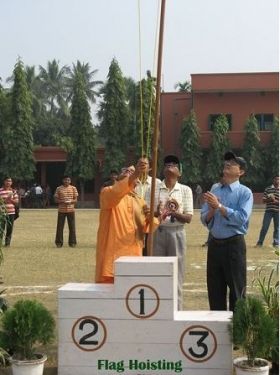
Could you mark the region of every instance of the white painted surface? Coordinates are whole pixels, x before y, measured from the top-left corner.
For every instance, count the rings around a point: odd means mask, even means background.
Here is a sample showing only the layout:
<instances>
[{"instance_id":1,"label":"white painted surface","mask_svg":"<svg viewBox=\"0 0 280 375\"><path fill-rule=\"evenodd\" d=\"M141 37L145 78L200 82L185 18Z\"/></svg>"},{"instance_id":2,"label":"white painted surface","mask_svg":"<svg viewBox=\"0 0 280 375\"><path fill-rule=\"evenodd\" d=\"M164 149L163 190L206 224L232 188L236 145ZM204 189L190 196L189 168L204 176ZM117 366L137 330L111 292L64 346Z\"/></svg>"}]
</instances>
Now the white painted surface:
<instances>
[{"instance_id":1,"label":"white painted surface","mask_svg":"<svg viewBox=\"0 0 280 375\"><path fill-rule=\"evenodd\" d=\"M177 311L177 258L173 257L127 257L118 259L115 263L115 285L69 283L59 289L59 356L58 375L105 375L122 373L126 375L167 375L179 373L186 375L230 375L232 371L232 347L229 336L228 327L232 312L210 311ZM146 363L169 363L171 368L141 369L135 370L129 366L130 360ZM177 361L182 365L182 371L175 371L172 367ZM118 371L114 368L120 361L123 365L123 371ZM105 368L105 362L110 364L111 368Z\"/></svg>"}]
</instances>

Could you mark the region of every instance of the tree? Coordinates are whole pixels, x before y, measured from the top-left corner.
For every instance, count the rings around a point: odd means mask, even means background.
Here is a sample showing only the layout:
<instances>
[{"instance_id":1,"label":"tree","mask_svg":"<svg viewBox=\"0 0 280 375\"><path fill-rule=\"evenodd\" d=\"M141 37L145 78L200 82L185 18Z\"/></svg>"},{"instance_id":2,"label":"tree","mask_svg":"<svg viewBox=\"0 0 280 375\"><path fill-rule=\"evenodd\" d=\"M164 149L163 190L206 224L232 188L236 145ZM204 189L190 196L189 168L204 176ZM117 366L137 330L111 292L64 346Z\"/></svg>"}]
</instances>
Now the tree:
<instances>
[{"instance_id":1,"label":"tree","mask_svg":"<svg viewBox=\"0 0 280 375\"><path fill-rule=\"evenodd\" d=\"M0 174L10 176L16 180L32 180L35 169L33 154L33 143L32 130L33 128L31 102L31 95L27 85L25 73L23 64L21 60L18 60L13 71L14 83L11 92L11 111L10 115L11 119L7 125L6 132L3 134L4 156L1 161Z\"/></svg>"},{"instance_id":2,"label":"tree","mask_svg":"<svg viewBox=\"0 0 280 375\"><path fill-rule=\"evenodd\" d=\"M104 85L101 91L102 99L98 116L100 120L100 135L103 139L105 148L104 169L104 174L108 176L111 170L119 170L124 165L126 158L128 143L127 139L128 135L129 109L128 111L125 81L120 68L116 59L113 59L110 65L106 83Z\"/></svg>"},{"instance_id":3,"label":"tree","mask_svg":"<svg viewBox=\"0 0 280 375\"><path fill-rule=\"evenodd\" d=\"M261 149L260 138L258 128L258 123L253 113L248 118L245 128L245 138L244 142L242 155L245 159L247 163L247 169L246 174L243 180L250 188L254 190L261 188L257 185L263 186L264 171L263 154Z\"/></svg>"},{"instance_id":4,"label":"tree","mask_svg":"<svg viewBox=\"0 0 280 375\"><path fill-rule=\"evenodd\" d=\"M63 66L60 70L59 61L54 60L52 61L48 61L47 65L47 69L43 68L41 65L39 66L40 74L39 74L42 85L42 89L44 90L49 108L50 113L53 115L59 111L63 111L65 114L68 110L66 102L67 91L66 82L66 75L69 70L68 66Z\"/></svg>"},{"instance_id":5,"label":"tree","mask_svg":"<svg viewBox=\"0 0 280 375\"><path fill-rule=\"evenodd\" d=\"M183 120L180 141L182 153L182 158L181 158L183 169L187 173L183 173L182 178L182 182L191 184L198 183L201 179L200 164L202 155L199 142L199 130L197 124L195 112L192 110L189 116Z\"/></svg>"},{"instance_id":6,"label":"tree","mask_svg":"<svg viewBox=\"0 0 280 375\"><path fill-rule=\"evenodd\" d=\"M183 82L177 82L174 86L175 90L176 88L178 92L191 92L192 88L190 81L187 80Z\"/></svg>"},{"instance_id":7,"label":"tree","mask_svg":"<svg viewBox=\"0 0 280 375\"><path fill-rule=\"evenodd\" d=\"M268 177L268 179L272 180L272 178L279 175L279 118L275 116L274 118L270 143L268 147L268 168L265 170L270 171L270 175L266 177Z\"/></svg>"},{"instance_id":8,"label":"tree","mask_svg":"<svg viewBox=\"0 0 280 375\"><path fill-rule=\"evenodd\" d=\"M218 181L221 173L223 169L224 160L223 159L225 152L229 150L230 146L229 141L227 137L227 133L229 129L229 125L226 116L222 113L216 120L214 124L213 129L212 142L209 150L207 167L206 170L206 177L212 183Z\"/></svg>"},{"instance_id":9,"label":"tree","mask_svg":"<svg viewBox=\"0 0 280 375\"><path fill-rule=\"evenodd\" d=\"M78 179L80 183L81 193L81 200L84 201L84 189L85 181L92 179L95 173L95 132L91 122L90 108L87 99L85 83L81 74L77 72L75 84L73 90L73 96L71 110L71 122L69 130L69 136L71 141L68 148L68 156L66 169L67 173Z\"/></svg>"},{"instance_id":10,"label":"tree","mask_svg":"<svg viewBox=\"0 0 280 375\"><path fill-rule=\"evenodd\" d=\"M79 75L82 79L84 83L86 95L88 99L89 99L91 103L95 103L96 99L99 95L99 91L96 91L96 87L104 83L101 81L96 81L92 78L97 74L98 70L96 69L91 71L91 67L90 67L89 63L82 63L77 59L77 63L73 65L72 70L68 69L69 76L67 79L67 86L69 91L68 100L72 98L77 77Z\"/></svg>"}]
</instances>

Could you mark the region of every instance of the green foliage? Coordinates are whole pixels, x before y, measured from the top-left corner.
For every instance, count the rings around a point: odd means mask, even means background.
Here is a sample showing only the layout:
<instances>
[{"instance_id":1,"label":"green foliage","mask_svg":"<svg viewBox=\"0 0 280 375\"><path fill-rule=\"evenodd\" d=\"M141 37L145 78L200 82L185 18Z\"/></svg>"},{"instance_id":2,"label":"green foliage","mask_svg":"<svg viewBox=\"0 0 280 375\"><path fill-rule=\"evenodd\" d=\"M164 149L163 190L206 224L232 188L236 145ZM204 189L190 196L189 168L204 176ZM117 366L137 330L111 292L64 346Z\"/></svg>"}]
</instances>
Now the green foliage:
<instances>
[{"instance_id":1,"label":"green foliage","mask_svg":"<svg viewBox=\"0 0 280 375\"><path fill-rule=\"evenodd\" d=\"M67 95L66 75L69 69L67 66L59 67L59 61L54 60L52 61L48 61L46 68L39 66L40 71L39 76L41 84L41 89L43 90L46 104L50 113L53 115L60 111L66 113L68 109L66 101Z\"/></svg>"},{"instance_id":2,"label":"green foliage","mask_svg":"<svg viewBox=\"0 0 280 375\"><path fill-rule=\"evenodd\" d=\"M179 92L191 92L192 88L190 81L187 80L183 82L177 82L174 87Z\"/></svg>"},{"instance_id":3,"label":"green foliage","mask_svg":"<svg viewBox=\"0 0 280 375\"><path fill-rule=\"evenodd\" d=\"M246 131L243 149L242 155L245 159L247 163L247 169L246 174L243 180L245 184L251 187L255 186L256 187L260 184L262 184L264 172L263 157L263 153L261 149L259 132L258 129L258 122L253 114L248 118L245 129Z\"/></svg>"},{"instance_id":4,"label":"green foliage","mask_svg":"<svg viewBox=\"0 0 280 375\"><path fill-rule=\"evenodd\" d=\"M11 175L16 180L25 180L32 179L35 168L33 157L33 142L32 131L33 125L31 103L31 96L27 84L23 64L20 60L16 63L13 75L14 77L14 83L11 92L10 122L8 122L2 137L3 149L2 151L3 155L0 166L0 175Z\"/></svg>"},{"instance_id":5,"label":"green foliage","mask_svg":"<svg viewBox=\"0 0 280 375\"><path fill-rule=\"evenodd\" d=\"M201 179L200 164L202 155L200 146L199 141L199 130L197 124L196 117L194 111L192 111L189 117L184 119L183 121L181 134L180 141L182 153L182 158L181 158L183 169L183 174L181 178L182 182L192 184L198 183Z\"/></svg>"},{"instance_id":6,"label":"green foliage","mask_svg":"<svg viewBox=\"0 0 280 375\"><path fill-rule=\"evenodd\" d=\"M129 113L127 101L126 88L125 82L120 68L116 60L114 58L110 65L107 81L104 85L101 91L103 97L98 114L100 121L99 135L103 138L105 149L104 171L103 172L105 176L108 176L113 169L118 170L124 165L126 158L128 143L128 133Z\"/></svg>"},{"instance_id":7,"label":"green foliage","mask_svg":"<svg viewBox=\"0 0 280 375\"><path fill-rule=\"evenodd\" d=\"M150 73L148 70L146 79L142 79L141 84L139 81L136 87L136 136L135 140L133 144L137 145L137 155L146 155L151 158L152 152L152 143L155 115L155 83L156 79L150 75Z\"/></svg>"},{"instance_id":8,"label":"green foliage","mask_svg":"<svg viewBox=\"0 0 280 375\"><path fill-rule=\"evenodd\" d=\"M96 103L96 97L98 97L99 93L96 89L96 87L102 84L102 81L94 81L93 78L97 73L99 71L96 69L92 71L89 63L81 63L78 59L76 64L72 64L72 70L68 69L68 76L66 79L66 84L69 92L68 95L68 100L72 100L75 89L77 77L83 81L86 95L87 99L92 103Z\"/></svg>"},{"instance_id":9,"label":"green foliage","mask_svg":"<svg viewBox=\"0 0 280 375\"><path fill-rule=\"evenodd\" d=\"M222 114L217 119L214 124L213 129L212 142L209 150L207 166L206 174L206 178L211 181L217 181L223 169L224 162L223 157L226 151L228 151L230 147L229 141L227 135L229 128L228 122L226 116Z\"/></svg>"},{"instance_id":10,"label":"green foliage","mask_svg":"<svg viewBox=\"0 0 280 375\"><path fill-rule=\"evenodd\" d=\"M274 342L275 336L275 326L273 320L268 314L262 302L255 297L251 296L244 299L240 299L237 301L232 321L233 325L233 340L234 344L240 346L247 356L249 366L254 367L255 362L257 357L265 357L270 350Z\"/></svg>"},{"instance_id":11,"label":"green foliage","mask_svg":"<svg viewBox=\"0 0 280 375\"><path fill-rule=\"evenodd\" d=\"M275 363L279 363L279 262L271 266L270 274L267 274L267 267L263 269L263 267L258 270L258 276L252 282L258 286L265 304L265 306L269 315L273 320L276 328L276 333L274 338L274 342L272 346L271 351L269 354L269 359ZM280 255L276 253L277 257Z\"/></svg>"},{"instance_id":12,"label":"green foliage","mask_svg":"<svg viewBox=\"0 0 280 375\"><path fill-rule=\"evenodd\" d=\"M13 355L18 359L23 360L33 359L36 350L35 346L41 344L45 345L51 342L54 337L55 322L50 312L45 308L43 304L35 300L19 300L13 307L8 309L2 316L2 329L0 333L0 346Z\"/></svg>"},{"instance_id":13,"label":"green foliage","mask_svg":"<svg viewBox=\"0 0 280 375\"><path fill-rule=\"evenodd\" d=\"M279 175L279 119L278 117L274 117L274 119L270 143L267 148L268 156L266 172L267 171L271 172L269 176L267 176L269 180L272 180L272 178Z\"/></svg>"},{"instance_id":14,"label":"green foliage","mask_svg":"<svg viewBox=\"0 0 280 375\"><path fill-rule=\"evenodd\" d=\"M83 181L93 179L95 172L95 132L91 122L90 108L88 102L84 83L81 75L77 73L71 109L71 122L69 130L69 135L71 142L66 143L70 146L68 149L68 156L66 168L66 173L67 173Z\"/></svg>"}]
</instances>

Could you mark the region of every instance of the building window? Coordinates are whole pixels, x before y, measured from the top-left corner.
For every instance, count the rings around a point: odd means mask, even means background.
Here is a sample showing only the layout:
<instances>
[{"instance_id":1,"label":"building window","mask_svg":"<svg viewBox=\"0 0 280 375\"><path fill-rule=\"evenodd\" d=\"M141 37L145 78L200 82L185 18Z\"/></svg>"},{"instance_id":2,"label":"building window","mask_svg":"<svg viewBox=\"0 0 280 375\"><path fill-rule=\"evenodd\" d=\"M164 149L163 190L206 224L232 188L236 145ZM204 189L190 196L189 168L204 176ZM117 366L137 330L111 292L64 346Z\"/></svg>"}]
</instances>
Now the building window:
<instances>
[{"instance_id":1,"label":"building window","mask_svg":"<svg viewBox=\"0 0 280 375\"><path fill-rule=\"evenodd\" d=\"M255 117L258 123L258 127L259 131L271 131L273 126L273 121L274 117L273 114L256 114Z\"/></svg>"},{"instance_id":2,"label":"building window","mask_svg":"<svg viewBox=\"0 0 280 375\"><path fill-rule=\"evenodd\" d=\"M211 114L209 115L208 124L208 129L213 131L214 125L214 124L218 118L218 117L222 115L223 114ZM232 128L232 115L230 114L225 114L229 126L229 130L233 129Z\"/></svg>"}]
</instances>

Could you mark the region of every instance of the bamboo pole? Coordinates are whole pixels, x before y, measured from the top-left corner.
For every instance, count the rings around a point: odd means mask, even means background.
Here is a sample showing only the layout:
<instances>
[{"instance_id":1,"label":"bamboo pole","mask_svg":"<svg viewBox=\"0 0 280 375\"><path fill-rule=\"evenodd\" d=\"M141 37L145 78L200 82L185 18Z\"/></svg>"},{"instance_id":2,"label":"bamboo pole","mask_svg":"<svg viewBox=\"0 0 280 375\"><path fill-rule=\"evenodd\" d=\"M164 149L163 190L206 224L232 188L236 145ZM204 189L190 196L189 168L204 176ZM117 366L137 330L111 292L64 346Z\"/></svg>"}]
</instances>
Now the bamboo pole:
<instances>
[{"instance_id":1,"label":"bamboo pole","mask_svg":"<svg viewBox=\"0 0 280 375\"><path fill-rule=\"evenodd\" d=\"M155 209L155 185L157 168L158 142L159 137L160 109L160 102L161 80L162 62L163 40L164 26L165 10L165 6L166 0L162 0L161 3L160 26L159 33L158 58L157 65L157 71L156 92L155 115L153 139L152 160L152 179L151 190L150 213L150 229L148 239L147 250L148 256L153 256L153 241L152 226Z\"/></svg>"}]
</instances>

